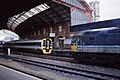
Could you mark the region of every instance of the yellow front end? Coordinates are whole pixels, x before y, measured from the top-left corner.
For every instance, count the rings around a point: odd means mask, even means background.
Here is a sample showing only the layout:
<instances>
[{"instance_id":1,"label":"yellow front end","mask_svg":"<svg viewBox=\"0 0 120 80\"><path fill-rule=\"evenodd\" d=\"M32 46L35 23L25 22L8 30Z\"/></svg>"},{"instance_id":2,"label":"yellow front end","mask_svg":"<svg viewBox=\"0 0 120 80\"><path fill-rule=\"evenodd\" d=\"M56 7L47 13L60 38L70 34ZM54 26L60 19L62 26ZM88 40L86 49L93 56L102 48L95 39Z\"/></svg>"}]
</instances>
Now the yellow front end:
<instances>
[{"instance_id":1,"label":"yellow front end","mask_svg":"<svg viewBox=\"0 0 120 80\"><path fill-rule=\"evenodd\" d=\"M52 39L48 38L44 38L42 41L42 48L41 46L43 53L44 54L51 54L53 49L52 44Z\"/></svg>"},{"instance_id":2,"label":"yellow front end","mask_svg":"<svg viewBox=\"0 0 120 80\"><path fill-rule=\"evenodd\" d=\"M71 47L71 51L73 52L77 52L77 46L73 45Z\"/></svg>"}]
</instances>

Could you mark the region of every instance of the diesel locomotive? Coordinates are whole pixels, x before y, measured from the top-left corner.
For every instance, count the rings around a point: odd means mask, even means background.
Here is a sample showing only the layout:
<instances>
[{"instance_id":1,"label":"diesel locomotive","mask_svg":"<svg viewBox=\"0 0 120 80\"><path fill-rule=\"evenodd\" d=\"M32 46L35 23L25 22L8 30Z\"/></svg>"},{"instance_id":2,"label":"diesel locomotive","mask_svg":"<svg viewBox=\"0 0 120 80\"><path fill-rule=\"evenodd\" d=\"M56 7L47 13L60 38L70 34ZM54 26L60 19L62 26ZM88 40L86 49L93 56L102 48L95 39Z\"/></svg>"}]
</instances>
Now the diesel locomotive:
<instances>
[{"instance_id":1,"label":"diesel locomotive","mask_svg":"<svg viewBox=\"0 0 120 80\"><path fill-rule=\"evenodd\" d=\"M98 29L86 30L79 33L78 32L78 36L74 36L72 39L72 48L73 46L77 47L77 51L80 52L86 52L101 53L120 53L120 28L118 27L111 27L109 28L104 28Z\"/></svg>"},{"instance_id":2,"label":"diesel locomotive","mask_svg":"<svg viewBox=\"0 0 120 80\"><path fill-rule=\"evenodd\" d=\"M73 54L73 57L77 60L84 63L97 64L97 65L108 66L118 68L120 66L119 62L120 64L120 28L118 27L112 27L108 28L95 29L89 30L85 30L79 33L78 32L78 36L74 36L72 39L71 44L72 44L71 46L71 50Z\"/></svg>"}]
</instances>

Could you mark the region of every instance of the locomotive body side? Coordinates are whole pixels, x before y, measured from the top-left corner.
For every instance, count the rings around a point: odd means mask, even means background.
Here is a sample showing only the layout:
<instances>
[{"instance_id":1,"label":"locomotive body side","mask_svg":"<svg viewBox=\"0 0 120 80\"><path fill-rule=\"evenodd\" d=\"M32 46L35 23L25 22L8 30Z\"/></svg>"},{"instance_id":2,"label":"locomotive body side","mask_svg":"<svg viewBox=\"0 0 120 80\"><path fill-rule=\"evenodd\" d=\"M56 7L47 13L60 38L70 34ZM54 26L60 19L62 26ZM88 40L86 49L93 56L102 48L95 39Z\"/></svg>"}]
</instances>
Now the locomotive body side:
<instances>
[{"instance_id":1,"label":"locomotive body side","mask_svg":"<svg viewBox=\"0 0 120 80\"><path fill-rule=\"evenodd\" d=\"M22 40L14 41L6 42L3 46L4 49L6 49L10 48L12 50L10 51L17 52L24 52L37 53L47 54L51 54L52 50L52 40L49 38L45 38L41 40ZM47 48L49 45L49 49Z\"/></svg>"}]
</instances>

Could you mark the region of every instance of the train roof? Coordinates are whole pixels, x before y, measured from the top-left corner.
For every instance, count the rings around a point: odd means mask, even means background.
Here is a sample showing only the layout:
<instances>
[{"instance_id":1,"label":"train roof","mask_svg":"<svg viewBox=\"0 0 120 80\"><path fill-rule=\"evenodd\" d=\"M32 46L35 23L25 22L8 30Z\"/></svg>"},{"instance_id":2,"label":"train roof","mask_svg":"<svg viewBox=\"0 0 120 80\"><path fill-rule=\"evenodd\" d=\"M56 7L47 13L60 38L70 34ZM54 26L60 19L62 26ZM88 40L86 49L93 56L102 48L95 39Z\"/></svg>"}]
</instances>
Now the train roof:
<instances>
[{"instance_id":1,"label":"train roof","mask_svg":"<svg viewBox=\"0 0 120 80\"><path fill-rule=\"evenodd\" d=\"M10 41L13 43L32 43L41 42L43 40L18 40L14 41Z\"/></svg>"},{"instance_id":2,"label":"train roof","mask_svg":"<svg viewBox=\"0 0 120 80\"><path fill-rule=\"evenodd\" d=\"M96 34L100 32L103 33L105 32L106 34L106 32L115 30L115 31L119 29L120 29L119 27L111 27L109 28L103 28L93 29L85 30L77 32L77 35L88 34L92 33Z\"/></svg>"},{"instance_id":3,"label":"train roof","mask_svg":"<svg viewBox=\"0 0 120 80\"><path fill-rule=\"evenodd\" d=\"M116 27L111 27L109 28L101 28L95 29L85 30L88 31L92 31L90 32L99 31L107 31L116 29L120 29Z\"/></svg>"},{"instance_id":4,"label":"train roof","mask_svg":"<svg viewBox=\"0 0 120 80\"><path fill-rule=\"evenodd\" d=\"M115 27L119 27L120 29L120 18L116 19L114 19L102 21L95 22L84 24L82 24L70 26L70 31L73 32L81 31L89 29L103 28Z\"/></svg>"}]
</instances>

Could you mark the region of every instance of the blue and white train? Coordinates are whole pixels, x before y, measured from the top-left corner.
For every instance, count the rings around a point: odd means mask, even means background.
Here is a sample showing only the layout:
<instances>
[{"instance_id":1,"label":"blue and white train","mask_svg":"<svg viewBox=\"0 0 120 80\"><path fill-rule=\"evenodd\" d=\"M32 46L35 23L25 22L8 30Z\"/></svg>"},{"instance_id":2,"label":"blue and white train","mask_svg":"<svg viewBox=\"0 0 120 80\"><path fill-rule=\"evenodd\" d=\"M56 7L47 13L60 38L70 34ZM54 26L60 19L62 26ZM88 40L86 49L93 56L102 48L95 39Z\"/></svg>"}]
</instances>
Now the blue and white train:
<instances>
[{"instance_id":1,"label":"blue and white train","mask_svg":"<svg viewBox=\"0 0 120 80\"><path fill-rule=\"evenodd\" d=\"M108 66L116 68L120 68L119 65L120 67L120 28L118 27L113 27L109 28L105 28L97 29L87 30L80 32L78 36L74 36L72 39L72 44L71 48L73 55L73 56L75 59L81 61L79 62L94 64L105 66Z\"/></svg>"},{"instance_id":2,"label":"blue and white train","mask_svg":"<svg viewBox=\"0 0 120 80\"><path fill-rule=\"evenodd\" d=\"M27 53L32 52L33 52L45 54L51 54L53 48L52 47L52 40L50 38L46 38L39 40L20 40L20 37L15 33L11 31L3 29L4 30L0 30L0 51L3 51L7 53L11 51L13 52L17 51L22 52L29 52Z\"/></svg>"},{"instance_id":3,"label":"blue and white train","mask_svg":"<svg viewBox=\"0 0 120 80\"><path fill-rule=\"evenodd\" d=\"M52 40L49 38L43 38L45 39L37 40L21 40L6 42L3 46L4 49L11 49L11 51L16 52L21 52L34 53L47 54L51 54L53 48L52 47Z\"/></svg>"},{"instance_id":4,"label":"blue and white train","mask_svg":"<svg viewBox=\"0 0 120 80\"><path fill-rule=\"evenodd\" d=\"M77 51L80 52L84 52L99 53L120 53L120 28L118 27L112 27L108 28L95 29L89 30L85 30L79 33L78 32L78 36L74 36L72 39L72 45L77 47Z\"/></svg>"}]
</instances>

